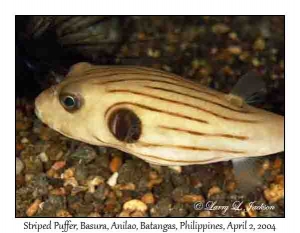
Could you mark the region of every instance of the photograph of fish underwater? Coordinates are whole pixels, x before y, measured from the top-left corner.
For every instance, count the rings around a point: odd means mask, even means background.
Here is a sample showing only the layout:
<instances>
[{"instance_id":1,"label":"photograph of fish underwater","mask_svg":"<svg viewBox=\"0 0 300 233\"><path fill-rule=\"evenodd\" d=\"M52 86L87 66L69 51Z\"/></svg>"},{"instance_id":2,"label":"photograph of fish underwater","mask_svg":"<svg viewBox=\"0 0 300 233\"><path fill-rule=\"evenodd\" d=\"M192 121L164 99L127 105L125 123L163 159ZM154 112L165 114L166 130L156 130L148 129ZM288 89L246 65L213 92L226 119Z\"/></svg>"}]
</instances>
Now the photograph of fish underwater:
<instances>
[{"instance_id":1,"label":"photograph of fish underwater","mask_svg":"<svg viewBox=\"0 0 300 233\"><path fill-rule=\"evenodd\" d=\"M285 16L16 16L16 217L285 217L284 192L284 131L285 97L284 65L285 43Z\"/></svg>"}]
</instances>

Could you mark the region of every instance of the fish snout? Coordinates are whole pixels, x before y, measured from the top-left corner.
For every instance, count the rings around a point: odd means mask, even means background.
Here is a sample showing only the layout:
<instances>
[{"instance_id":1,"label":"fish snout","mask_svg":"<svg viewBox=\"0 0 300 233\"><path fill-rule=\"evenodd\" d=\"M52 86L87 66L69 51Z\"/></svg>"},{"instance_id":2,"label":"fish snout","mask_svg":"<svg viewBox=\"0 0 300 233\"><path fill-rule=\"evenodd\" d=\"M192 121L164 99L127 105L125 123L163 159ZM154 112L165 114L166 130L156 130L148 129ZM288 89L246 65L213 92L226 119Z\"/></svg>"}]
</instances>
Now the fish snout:
<instances>
[{"instance_id":1,"label":"fish snout","mask_svg":"<svg viewBox=\"0 0 300 233\"><path fill-rule=\"evenodd\" d=\"M35 100L35 113L38 118L45 123L45 116L48 111L52 111L54 110L51 105L51 103L54 97L55 96L51 95L51 89L47 89L38 95Z\"/></svg>"}]
</instances>

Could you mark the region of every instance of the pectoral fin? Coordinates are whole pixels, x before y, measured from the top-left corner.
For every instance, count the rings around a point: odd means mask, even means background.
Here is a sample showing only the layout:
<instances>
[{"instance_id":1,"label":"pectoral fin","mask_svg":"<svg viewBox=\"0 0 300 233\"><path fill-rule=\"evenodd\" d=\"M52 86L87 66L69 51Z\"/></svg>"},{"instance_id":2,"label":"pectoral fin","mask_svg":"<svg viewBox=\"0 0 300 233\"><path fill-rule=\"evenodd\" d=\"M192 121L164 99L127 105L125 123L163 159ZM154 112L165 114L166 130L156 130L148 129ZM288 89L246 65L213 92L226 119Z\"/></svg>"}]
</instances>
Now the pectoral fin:
<instances>
[{"instance_id":1,"label":"pectoral fin","mask_svg":"<svg viewBox=\"0 0 300 233\"><path fill-rule=\"evenodd\" d=\"M238 184L238 189L245 194L247 194L256 189L256 187L262 185L262 178L259 174L258 161L260 161L256 158L240 158L232 160L235 177L236 180Z\"/></svg>"},{"instance_id":2,"label":"pectoral fin","mask_svg":"<svg viewBox=\"0 0 300 233\"><path fill-rule=\"evenodd\" d=\"M258 102L262 99L264 94L266 90L265 84L261 77L260 77L253 71L251 71L240 78L239 80L233 88L231 92L226 97L229 102L234 105L238 107L242 107L245 103L249 104L253 103Z\"/></svg>"}]
</instances>

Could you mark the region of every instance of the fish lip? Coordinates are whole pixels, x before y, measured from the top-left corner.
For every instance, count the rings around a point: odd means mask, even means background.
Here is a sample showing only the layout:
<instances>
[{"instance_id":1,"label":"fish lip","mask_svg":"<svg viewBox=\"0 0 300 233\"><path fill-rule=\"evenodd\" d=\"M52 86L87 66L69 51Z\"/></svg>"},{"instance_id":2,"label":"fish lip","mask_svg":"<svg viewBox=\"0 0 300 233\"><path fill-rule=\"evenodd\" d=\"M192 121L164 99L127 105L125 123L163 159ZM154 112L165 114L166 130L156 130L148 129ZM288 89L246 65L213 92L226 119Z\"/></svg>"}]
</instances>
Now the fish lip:
<instances>
[{"instance_id":1,"label":"fish lip","mask_svg":"<svg viewBox=\"0 0 300 233\"><path fill-rule=\"evenodd\" d=\"M37 109L36 105L34 111L36 116L40 119L42 119L42 115L38 108Z\"/></svg>"},{"instance_id":2,"label":"fish lip","mask_svg":"<svg viewBox=\"0 0 300 233\"><path fill-rule=\"evenodd\" d=\"M34 107L35 105L34 111L36 116L42 121L42 114L39 107L40 107L41 98L43 93L42 93L36 97Z\"/></svg>"}]
</instances>

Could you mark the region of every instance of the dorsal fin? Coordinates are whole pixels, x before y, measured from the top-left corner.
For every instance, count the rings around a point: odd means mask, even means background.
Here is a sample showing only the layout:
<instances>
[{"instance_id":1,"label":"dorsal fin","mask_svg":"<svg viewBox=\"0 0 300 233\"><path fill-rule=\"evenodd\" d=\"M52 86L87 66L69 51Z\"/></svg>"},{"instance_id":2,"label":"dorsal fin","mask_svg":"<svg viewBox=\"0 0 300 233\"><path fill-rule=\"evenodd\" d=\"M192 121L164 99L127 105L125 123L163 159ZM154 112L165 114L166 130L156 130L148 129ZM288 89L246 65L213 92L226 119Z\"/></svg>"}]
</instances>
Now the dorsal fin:
<instances>
[{"instance_id":1,"label":"dorsal fin","mask_svg":"<svg viewBox=\"0 0 300 233\"><path fill-rule=\"evenodd\" d=\"M87 70L91 68L93 65L87 62L79 62L81 63L77 63L71 66L67 75L66 78L71 79L69 78L77 77L82 74Z\"/></svg>"}]
</instances>

